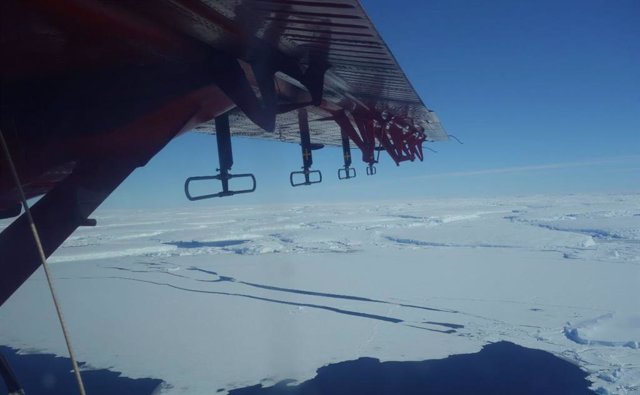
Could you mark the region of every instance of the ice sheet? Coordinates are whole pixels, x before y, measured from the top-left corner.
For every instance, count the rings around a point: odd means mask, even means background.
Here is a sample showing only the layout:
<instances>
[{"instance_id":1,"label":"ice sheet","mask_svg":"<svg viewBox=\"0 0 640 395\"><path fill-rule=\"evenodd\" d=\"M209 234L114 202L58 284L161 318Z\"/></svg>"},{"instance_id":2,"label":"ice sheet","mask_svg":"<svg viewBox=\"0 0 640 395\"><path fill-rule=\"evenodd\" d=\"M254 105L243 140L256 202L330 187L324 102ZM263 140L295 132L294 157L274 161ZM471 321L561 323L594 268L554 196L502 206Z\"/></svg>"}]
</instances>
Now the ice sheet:
<instances>
[{"instance_id":1,"label":"ice sheet","mask_svg":"<svg viewBox=\"0 0 640 395\"><path fill-rule=\"evenodd\" d=\"M387 360L421 360L477 351L487 342L505 340L551 352L573 362L589 372L594 388L604 394L637 394L640 387L640 312L637 290L640 285L640 195L601 195L329 204L321 205L229 207L215 210L98 211L96 228L80 228L51 258L54 275L79 358L98 368L113 368L132 378L149 377L165 379L164 394L195 394L287 379L302 380L312 377L321 365L367 356ZM42 274L38 271L0 310L0 343L27 351L66 354Z\"/></svg>"}]
</instances>

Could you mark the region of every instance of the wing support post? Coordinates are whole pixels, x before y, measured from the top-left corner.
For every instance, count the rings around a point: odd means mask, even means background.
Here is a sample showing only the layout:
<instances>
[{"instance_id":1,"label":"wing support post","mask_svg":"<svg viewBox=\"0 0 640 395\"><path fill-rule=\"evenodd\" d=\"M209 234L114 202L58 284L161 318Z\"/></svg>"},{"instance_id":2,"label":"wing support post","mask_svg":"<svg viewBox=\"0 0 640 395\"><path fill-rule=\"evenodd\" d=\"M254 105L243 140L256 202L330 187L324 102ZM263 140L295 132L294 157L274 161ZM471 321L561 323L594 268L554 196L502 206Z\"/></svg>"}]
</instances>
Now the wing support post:
<instances>
[{"instance_id":1,"label":"wing support post","mask_svg":"<svg viewBox=\"0 0 640 395\"><path fill-rule=\"evenodd\" d=\"M0 353L0 375L3 379L9 395L24 395L25 393L10 365L7 359Z\"/></svg>"},{"instance_id":2,"label":"wing support post","mask_svg":"<svg viewBox=\"0 0 640 395\"><path fill-rule=\"evenodd\" d=\"M303 185L310 185L322 182L322 173L318 170L309 170L313 163L312 156L312 151L323 148L324 144L312 144L310 138L309 124L307 110L303 108L298 109L298 117L300 133L302 157L303 162L302 171L294 171L290 173L290 183L292 187L302 186ZM298 175L303 176L304 180L296 181ZM317 175L317 178L313 179L312 175Z\"/></svg>"},{"instance_id":3,"label":"wing support post","mask_svg":"<svg viewBox=\"0 0 640 395\"><path fill-rule=\"evenodd\" d=\"M254 192L256 188L256 180L254 175L249 173L245 174L231 174L230 171L233 164L233 160L228 112L215 118L216 134L219 165L219 174L210 176L197 176L187 178L184 185L185 195L190 201L194 201L217 197L223 197ZM219 180L222 185L222 191L212 194L192 195L190 191L190 184L195 181L205 181L207 180ZM251 181L251 187L239 190L229 190L229 180L238 178L249 178Z\"/></svg>"},{"instance_id":4,"label":"wing support post","mask_svg":"<svg viewBox=\"0 0 640 395\"><path fill-rule=\"evenodd\" d=\"M110 194L139 164L128 160L114 160L86 161L78 165L72 174L45 195L31 207L31 213L38 230L45 255L49 256L80 226L85 225L89 216ZM0 307L39 266L41 262L33 239L27 217L23 214L0 233L0 305Z\"/></svg>"}]
</instances>

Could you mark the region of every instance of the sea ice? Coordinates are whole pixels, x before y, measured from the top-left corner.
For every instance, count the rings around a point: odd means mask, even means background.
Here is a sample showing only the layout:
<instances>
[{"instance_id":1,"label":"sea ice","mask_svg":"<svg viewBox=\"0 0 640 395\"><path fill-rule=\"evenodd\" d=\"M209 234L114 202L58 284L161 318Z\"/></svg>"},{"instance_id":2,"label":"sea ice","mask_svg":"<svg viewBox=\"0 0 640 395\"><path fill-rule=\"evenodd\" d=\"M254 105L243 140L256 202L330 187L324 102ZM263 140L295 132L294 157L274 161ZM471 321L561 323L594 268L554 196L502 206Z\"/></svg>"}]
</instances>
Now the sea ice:
<instances>
[{"instance_id":1,"label":"sea ice","mask_svg":"<svg viewBox=\"0 0 640 395\"><path fill-rule=\"evenodd\" d=\"M402 202L321 204L317 205L229 207L219 210L97 211L98 227L78 229L50 259L57 287L79 359L96 368L112 368L131 378L153 377L165 380L164 394L199 394L288 379L300 381L313 377L317 369L331 363L367 357L401 361L433 359L477 351L489 342L504 340L551 352L576 364L589 373L594 389L603 394L637 394L640 390L640 313L637 290L640 286L640 196L574 196L431 200ZM41 271L37 272L0 309L0 344L27 351L67 355Z\"/></svg>"}]
</instances>

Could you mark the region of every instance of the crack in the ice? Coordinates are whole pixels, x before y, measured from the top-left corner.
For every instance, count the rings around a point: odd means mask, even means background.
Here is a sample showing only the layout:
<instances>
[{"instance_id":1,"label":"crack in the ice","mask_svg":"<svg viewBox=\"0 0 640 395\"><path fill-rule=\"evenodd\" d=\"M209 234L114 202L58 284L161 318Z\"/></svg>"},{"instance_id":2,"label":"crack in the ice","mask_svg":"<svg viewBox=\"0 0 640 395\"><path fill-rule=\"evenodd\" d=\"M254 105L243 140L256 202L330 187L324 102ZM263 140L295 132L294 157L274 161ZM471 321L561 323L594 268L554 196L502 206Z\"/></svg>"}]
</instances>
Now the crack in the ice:
<instances>
[{"instance_id":1,"label":"crack in the ice","mask_svg":"<svg viewBox=\"0 0 640 395\"><path fill-rule=\"evenodd\" d=\"M230 239L232 240L203 241L205 242L192 240L190 241L177 241L163 242L162 244L175 246L179 248L190 249L195 248L199 248L212 247L221 248L238 245L242 244L246 242L251 241L250 239Z\"/></svg>"},{"instance_id":2,"label":"crack in the ice","mask_svg":"<svg viewBox=\"0 0 640 395\"><path fill-rule=\"evenodd\" d=\"M447 330L442 330L426 328L417 325L413 325L407 324L407 326L418 329L420 329L433 332L445 334L451 334L456 333L456 330L451 329Z\"/></svg>"},{"instance_id":3,"label":"crack in the ice","mask_svg":"<svg viewBox=\"0 0 640 395\"><path fill-rule=\"evenodd\" d=\"M589 236L598 240L632 241L631 240L617 234L602 229L590 228L579 228L563 227L555 225L547 224L534 220L523 219L517 216L505 216L503 218L511 221L545 229L555 231L579 234Z\"/></svg>"},{"instance_id":4,"label":"crack in the ice","mask_svg":"<svg viewBox=\"0 0 640 395\"><path fill-rule=\"evenodd\" d=\"M183 291L216 295L233 296L262 301L300 307L306 307L329 311L341 314L365 318L394 323L403 323L404 320L396 318L348 310L338 308L329 306L288 301L269 298L246 294L234 293L218 291L211 291L182 287L167 283L132 278L119 276L110 276L105 278L128 280L168 287Z\"/></svg>"},{"instance_id":5,"label":"crack in the ice","mask_svg":"<svg viewBox=\"0 0 640 395\"><path fill-rule=\"evenodd\" d=\"M165 270L158 269L150 270L138 270L130 269L122 267L114 266L105 266L103 267L107 268L134 273L158 273L170 275L176 277L188 279L192 279L192 278Z\"/></svg>"},{"instance_id":6,"label":"crack in the ice","mask_svg":"<svg viewBox=\"0 0 640 395\"><path fill-rule=\"evenodd\" d=\"M453 329L460 329L464 328L464 325L449 323L438 322L430 321L426 321L422 323L428 324L442 326L447 327Z\"/></svg>"},{"instance_id":7,"label":"crack in the ice","mask_svg":"<svg viewBox=\"0 0 640 395\"><path fill-rule=\"evenodd\" d=\"M290 288L286 288L254 283L237 280L232 277L227 277L219 275L217 272L209 271L195 267L192 267L187 270L193 270L215 275L228 281L257 288L290 293L330 298L350 300L367 302L393 305L402 307L419 309L431 311L450 313L459 313L458 311L441 309L423 306L391 302L382 300L350 295L337 294L303 290Z\"/></svg>"}]
</instances>

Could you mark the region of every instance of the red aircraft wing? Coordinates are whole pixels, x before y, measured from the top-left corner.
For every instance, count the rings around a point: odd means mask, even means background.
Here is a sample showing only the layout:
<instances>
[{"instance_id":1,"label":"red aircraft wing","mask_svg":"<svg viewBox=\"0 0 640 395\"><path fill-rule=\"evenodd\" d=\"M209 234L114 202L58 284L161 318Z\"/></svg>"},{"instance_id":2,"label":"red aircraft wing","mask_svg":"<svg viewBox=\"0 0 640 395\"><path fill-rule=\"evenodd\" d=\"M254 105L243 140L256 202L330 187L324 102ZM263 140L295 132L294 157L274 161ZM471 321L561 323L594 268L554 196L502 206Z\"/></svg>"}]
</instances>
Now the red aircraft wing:
<instances>
[{"instance_id":1,"label":"red aircraft wing","mask_svg":"<svg viewBox=\"0 0 640 395\"><path fill-rule=\"evenodd\" d=\"M27 197L46 195L31 207L47 257L78 227L88 223L89 214L136 168L143 165L177 135L190 130L215 132L214 119L222 117L229 121L231 134L295 142L334 145L356 144L369 166L375 163L374 152L384 150L397 162L422 158L422 142L448 139L434 113L426 108L357 0L304 1L294 0L160 0L115 1L87 0L7 0L0 2L0 126ZM27 219L21 216L0 234L0 306L41 263L32 243ZM20 214L19 195L5 158L0 159L0 218Z\"/></svg>"}]
</instances>

